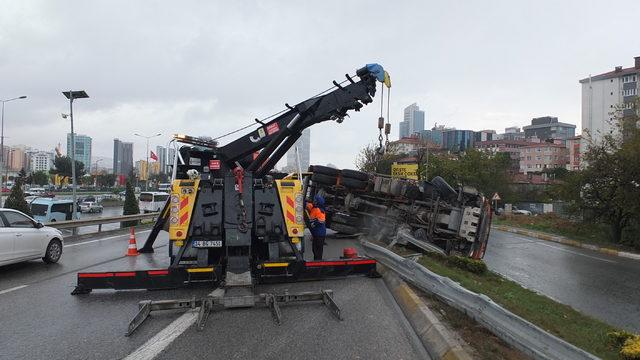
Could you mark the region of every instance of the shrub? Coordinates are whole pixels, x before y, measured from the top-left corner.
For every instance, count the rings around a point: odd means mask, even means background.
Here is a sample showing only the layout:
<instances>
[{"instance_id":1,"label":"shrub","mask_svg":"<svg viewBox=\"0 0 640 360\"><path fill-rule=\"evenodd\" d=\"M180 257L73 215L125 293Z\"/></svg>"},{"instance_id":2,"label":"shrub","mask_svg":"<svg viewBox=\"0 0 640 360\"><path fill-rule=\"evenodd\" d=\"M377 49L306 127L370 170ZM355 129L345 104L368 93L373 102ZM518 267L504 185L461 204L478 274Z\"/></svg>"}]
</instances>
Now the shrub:
<instances>
[{"instance_id":1,"label":"shrub","mask_svg":"<svg viewBox=\"0 0 640 360\"><path fill-rule=\"evenodd\" d=\"M486 273L488 269L485 263L481 260L477 260L465 257L457 256L448 256L437 253L426 253L425 255L429 256L452 267L456 267L463 270L480 275Z\"/></svg>"},{"instance_id":2,"label":"shrub","mask_svg":"<svg viewBox=\"0 0 640 360\"><path fill-rule=\"evenodd\" d=\"M123 207L123 215L131 215L140 213L138 202L135 197L133 187L130 181L127 181L126 186L125 195L125 199ZM136 220L130 221L122 222L122 227L124 228L128 227L135 226L140 222Z\"/></svg>"},{"instance_id":3,"label":"shrub","mask_svg":"<svg viewBox=\"0 0 640 360\"><path fill-rule=\"evenodd\" d=\"M23 182L19 179L15 179L17 180L12 188L10 193L5 202L4 207L20 211L30 216L32 215L29 206L25 200L24 194L21 188Z\"/></svg>"}]
</instances>

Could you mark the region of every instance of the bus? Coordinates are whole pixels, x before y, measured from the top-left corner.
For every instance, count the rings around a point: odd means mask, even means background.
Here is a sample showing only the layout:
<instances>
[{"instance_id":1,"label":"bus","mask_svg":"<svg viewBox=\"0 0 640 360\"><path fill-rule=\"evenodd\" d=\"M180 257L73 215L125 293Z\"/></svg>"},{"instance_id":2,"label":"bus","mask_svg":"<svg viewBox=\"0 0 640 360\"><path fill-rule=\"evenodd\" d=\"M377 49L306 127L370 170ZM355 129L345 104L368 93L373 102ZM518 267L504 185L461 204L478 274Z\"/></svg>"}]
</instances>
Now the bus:
<instances>
[{"instance_id":1,"label":"bus","mask_svg":"<svg viewBox=\"0 0 640 360\"><path fill-rule=\"evenodd\" d=\"M169 197L169 193L165 192L141 192L139 198L139 205L140 211L144 213L157 212L161 211Z\"/></svg>"}]
</instances>

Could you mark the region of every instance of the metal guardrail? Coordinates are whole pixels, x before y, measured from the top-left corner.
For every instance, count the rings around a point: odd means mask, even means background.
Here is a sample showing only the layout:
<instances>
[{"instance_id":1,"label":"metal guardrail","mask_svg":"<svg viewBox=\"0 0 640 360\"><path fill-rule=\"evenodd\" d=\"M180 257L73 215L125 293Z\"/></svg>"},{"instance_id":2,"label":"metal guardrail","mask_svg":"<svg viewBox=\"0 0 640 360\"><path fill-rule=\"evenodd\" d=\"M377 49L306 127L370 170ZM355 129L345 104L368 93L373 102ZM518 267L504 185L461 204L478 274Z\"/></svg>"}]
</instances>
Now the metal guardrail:
<instances>
[{"instance_id":1,"label":"metal guardrail","mask_svg":"<svg viewBox=\"0 0 640 360\"><path fill-rule=\"evenodd\" d=\"M560 360L587 359L597 359L599 358L545 331L524 319L508 311L494 302L487 296L469 291L451 279L438 275L409 259L404 258L387 249L366 241L361 241L365 251L381 263L398 273L402 278L426 292L433 294L452 307L462 311L514 347L536 359L556 359Z\"/></svg>"},{"instance_id":2,"label":"metal guardrail","mask_svg":"<svg viewBox=\"0 0 640 360\"><path fill-rule=\"evenodd\" d=\"M98 226L98 232L102 232L102 224L119 223L126 221L130 221L150 219L153 221L159 216L159 212L154 213L127 215L104 217L99 217L86 219L52 222L45 224L47 226L59 229L73 229L75 234L75 229L86 226Z\"/></svg>"}]
</instances>

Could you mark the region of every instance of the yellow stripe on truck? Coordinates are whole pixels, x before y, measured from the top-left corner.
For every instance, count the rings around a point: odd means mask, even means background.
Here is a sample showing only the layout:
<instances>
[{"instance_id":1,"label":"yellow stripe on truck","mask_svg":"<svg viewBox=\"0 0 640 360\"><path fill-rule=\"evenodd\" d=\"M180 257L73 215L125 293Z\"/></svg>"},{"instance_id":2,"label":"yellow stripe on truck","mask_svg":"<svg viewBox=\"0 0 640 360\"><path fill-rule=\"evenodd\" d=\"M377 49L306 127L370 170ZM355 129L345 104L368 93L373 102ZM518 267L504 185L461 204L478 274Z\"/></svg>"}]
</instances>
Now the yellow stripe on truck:
<instances>
[{"instance_id":1,"label":"yellow stripe on truck","mask_svg":"<svg viewBox=\"0 0 640 360\"><path fill-rule=\"evenodd\" d=\"M263 263L263 266L267 268L274 267L288 267L289 263L284 262L282 263Z\"/></svg>"},{"instance_id":2,"label":"yellow stripe on truck","mask_svg":"<svg viewBox=\"0 0 640 360\"><path fill-rule=\"evenodd\" d=\"M187 235L199 184L199 179L194 180L174 180L171 194L169 210L169 238L174 241L179 240L185 240Z\"/></svg>"},{"instance_id":3,"label":"yellow stripe on truck","mask_svg":"<svg viewBox=\"0 0 640 360\"><path fill-rule=\"evenodd\" d=\"M299 180L276 180L277 189L282 207L283 216L289 237L299 237L303 236L304 230L304 216L302 188L302 182Z\"/></svg>"}]
</instances>

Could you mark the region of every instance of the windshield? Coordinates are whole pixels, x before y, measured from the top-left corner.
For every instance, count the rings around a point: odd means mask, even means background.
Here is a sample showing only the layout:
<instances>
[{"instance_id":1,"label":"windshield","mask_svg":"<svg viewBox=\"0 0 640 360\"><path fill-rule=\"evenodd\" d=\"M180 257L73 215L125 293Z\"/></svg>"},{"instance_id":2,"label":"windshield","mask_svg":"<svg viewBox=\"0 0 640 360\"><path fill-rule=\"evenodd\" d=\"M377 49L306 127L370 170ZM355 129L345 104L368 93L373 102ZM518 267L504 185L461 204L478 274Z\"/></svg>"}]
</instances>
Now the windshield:
<instances>
[{"instance_id":1,"label":"windshield","mask_svg":"<svg viewBox=\"0 0 640 360\"><path fill-rule=\"evenodd\" d=\"M34 217L35 216L46 216L47 214L48 209L48 205L42 204L31 204L31 211Z\"/></svg>"},{"instance_id":2,"label":"windshield","mask_svg":"<svg viewBox=\"0 0 640 360\"><path fill-rule=\"evenodd\" d=\"M139 198L140 201L145 202L152 202L153 200L153 195L149 193L142 193Z\"/></svg>"}]
</instances>

